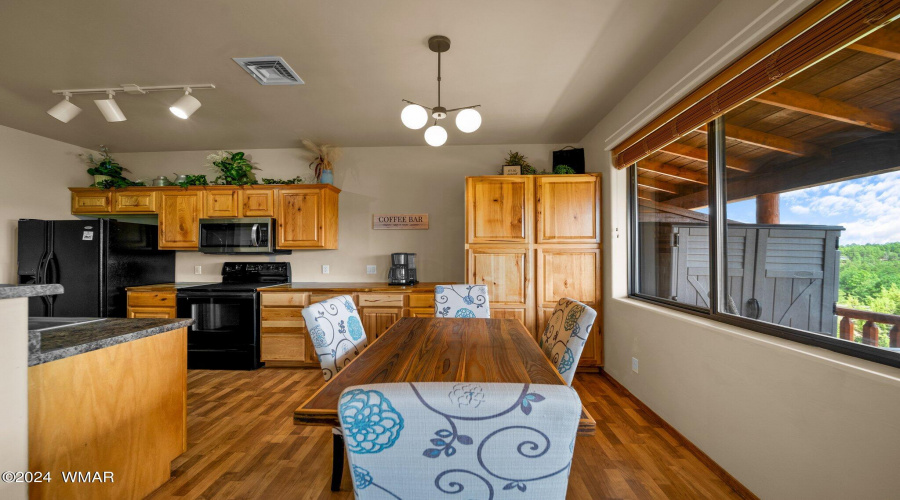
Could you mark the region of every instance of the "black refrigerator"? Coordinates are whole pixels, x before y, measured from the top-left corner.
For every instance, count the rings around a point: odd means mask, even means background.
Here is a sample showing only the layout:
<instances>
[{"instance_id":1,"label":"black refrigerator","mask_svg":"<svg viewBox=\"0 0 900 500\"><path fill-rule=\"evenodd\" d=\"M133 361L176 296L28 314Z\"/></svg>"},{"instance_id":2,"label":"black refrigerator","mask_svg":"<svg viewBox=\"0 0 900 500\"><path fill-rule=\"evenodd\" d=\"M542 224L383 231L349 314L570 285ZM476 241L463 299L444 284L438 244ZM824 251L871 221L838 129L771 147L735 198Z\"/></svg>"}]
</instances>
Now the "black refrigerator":
<instances>
[{"instance_id":1,"label":"black refrigerator","mask_svg":"<svg viewBox=\"0 0 900 500\"><path fill-rule=\"evenodd\" d=\"M33 284L56 283L63 285L64 293L59 295L29 298L29 317L126 317L127 301L125 287L172 282L175 276L175 252L158 250L158 226L123 222L111 219L99 219L48 221L21 218L18 223L18 284Z\"/></svg>"}]
</instances>

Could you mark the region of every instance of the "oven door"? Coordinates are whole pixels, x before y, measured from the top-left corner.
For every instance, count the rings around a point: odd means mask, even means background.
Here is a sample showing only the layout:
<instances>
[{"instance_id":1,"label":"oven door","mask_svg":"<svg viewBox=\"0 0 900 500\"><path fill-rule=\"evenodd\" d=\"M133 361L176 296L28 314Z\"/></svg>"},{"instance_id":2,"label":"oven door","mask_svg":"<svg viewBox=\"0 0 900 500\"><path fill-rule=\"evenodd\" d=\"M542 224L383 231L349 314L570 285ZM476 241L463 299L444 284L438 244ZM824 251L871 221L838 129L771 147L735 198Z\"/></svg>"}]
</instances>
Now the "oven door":
<instances>
[{"instance_id":1,"label":"oven door","mask_svg":"<svg viewBox=\"0 0 900 500\"><path fill-rule=\"evenodd\" d=\"M200 235L199 250L204 253L233 254L258 253L273 253L274 247L272 230L274 226L271 218L239 218L235 219L199 219Z\"/></svg>"},{"instance_id":2,"label":"oven door","mask_svg":"<svg viewBox=\"0 0 900 500\"><path fill-rule=\"evenodd\" d=\"M210 292L191 294L179 294L177 301L178 317L194 319L193 324L188 327L188 351L202 351L257 350L259 342L258 293L254 292Z\"/></svg>"}]
</instances>

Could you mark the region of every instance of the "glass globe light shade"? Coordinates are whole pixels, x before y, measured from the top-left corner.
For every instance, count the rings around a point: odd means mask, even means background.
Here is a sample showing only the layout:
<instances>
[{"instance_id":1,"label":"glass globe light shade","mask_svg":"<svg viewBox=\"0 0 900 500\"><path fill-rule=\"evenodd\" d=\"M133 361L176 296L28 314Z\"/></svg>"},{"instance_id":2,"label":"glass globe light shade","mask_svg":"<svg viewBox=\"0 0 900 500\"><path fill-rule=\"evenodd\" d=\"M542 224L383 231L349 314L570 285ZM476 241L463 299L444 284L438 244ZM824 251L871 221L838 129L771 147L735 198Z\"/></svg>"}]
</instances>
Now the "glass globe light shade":
<instances>
[{"instance_id":1,"label":"glass globe light shade","mask_svg":"<svg viewBox=\"0 0 900 500\"><path fill-rule=\"evenodd\" d=\"M411 129L420 129L428 122L428 114L424 107L414 104L409 104L401 111L401 122L407 127Z\"/></svg>"},{"instance_id":2,"label":"glass globe light shade","mask_svg":"<svg viewBox=\"0 0 900 500\"><path fill-rule=\"evenodd\" d=\"M473 108L461 110L456 117L456 124L459 130L465 133L470 133L475 131L480 127L482 120L480 113Z\"/></svg>"},{"instance_id":3,"label":"glass globe light shade","mask_svg":"<svg viewBox=\"0 0 900 500\"><path fill-rule=\"evenodd\" d=\"M427 143L432 146L436 147L441 146L446 142L447 138L447 134L446 130L442 127L438 125L434 125L426 129L424 136Z\"/></svg>"}]
</instances>

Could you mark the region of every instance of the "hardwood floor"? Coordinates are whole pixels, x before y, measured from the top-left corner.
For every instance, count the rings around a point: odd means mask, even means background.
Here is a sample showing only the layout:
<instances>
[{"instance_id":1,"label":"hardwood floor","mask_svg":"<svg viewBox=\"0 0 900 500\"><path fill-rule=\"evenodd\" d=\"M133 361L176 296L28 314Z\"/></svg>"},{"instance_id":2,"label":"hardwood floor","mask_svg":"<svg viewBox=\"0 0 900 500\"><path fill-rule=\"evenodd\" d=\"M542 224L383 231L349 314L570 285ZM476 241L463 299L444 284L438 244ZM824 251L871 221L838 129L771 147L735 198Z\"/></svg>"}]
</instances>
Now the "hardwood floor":
<instances>
[{"instance_id":1,"label":"hardwood floor","mask_svg":"<svg viewBox=\"0 0 900 500\"><path fill-rule=\"evenodd\" d=\"M174 498L195 499L227 498L296 499L353 499L352 488L347 473L341 492L330 492L331 430L327 427L297 426L292 423L292 411L324 383L320 371L312 369L266 368L252 372L191 370L188 381L188 451L173 462L173 478L148 497L154 499ZM598 374L577 374L574 386L599 426L596 435L577 439L568 495L568 499L672 498L683 499L740 497L674 437L650 415L606 378Z\"/></svg>"}]
</instances>

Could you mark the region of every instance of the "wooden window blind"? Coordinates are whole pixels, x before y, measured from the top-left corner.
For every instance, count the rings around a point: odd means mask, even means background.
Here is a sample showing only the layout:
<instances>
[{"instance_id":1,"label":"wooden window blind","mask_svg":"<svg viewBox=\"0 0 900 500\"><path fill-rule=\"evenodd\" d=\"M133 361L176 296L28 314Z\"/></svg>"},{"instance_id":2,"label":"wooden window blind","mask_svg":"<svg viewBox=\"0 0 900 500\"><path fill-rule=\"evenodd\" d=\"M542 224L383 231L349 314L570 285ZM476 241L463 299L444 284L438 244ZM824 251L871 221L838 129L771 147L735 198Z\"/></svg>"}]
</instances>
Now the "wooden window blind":
<instances>
[{"instance_id":1,"label":"wooden window blind","mask_svg":"<svg viewBox=\"0 0 900 500\"><path fill-rule=\"evenodd\" d=\"M702 125L709 122L757 95L775 86L819 60L890 22L900 15L900 0L855 0L845 1L823 0L793 22L661 115L613 149L613 165L618 169L624 168L646 157Z\"/></svg>"}]
</instances>

